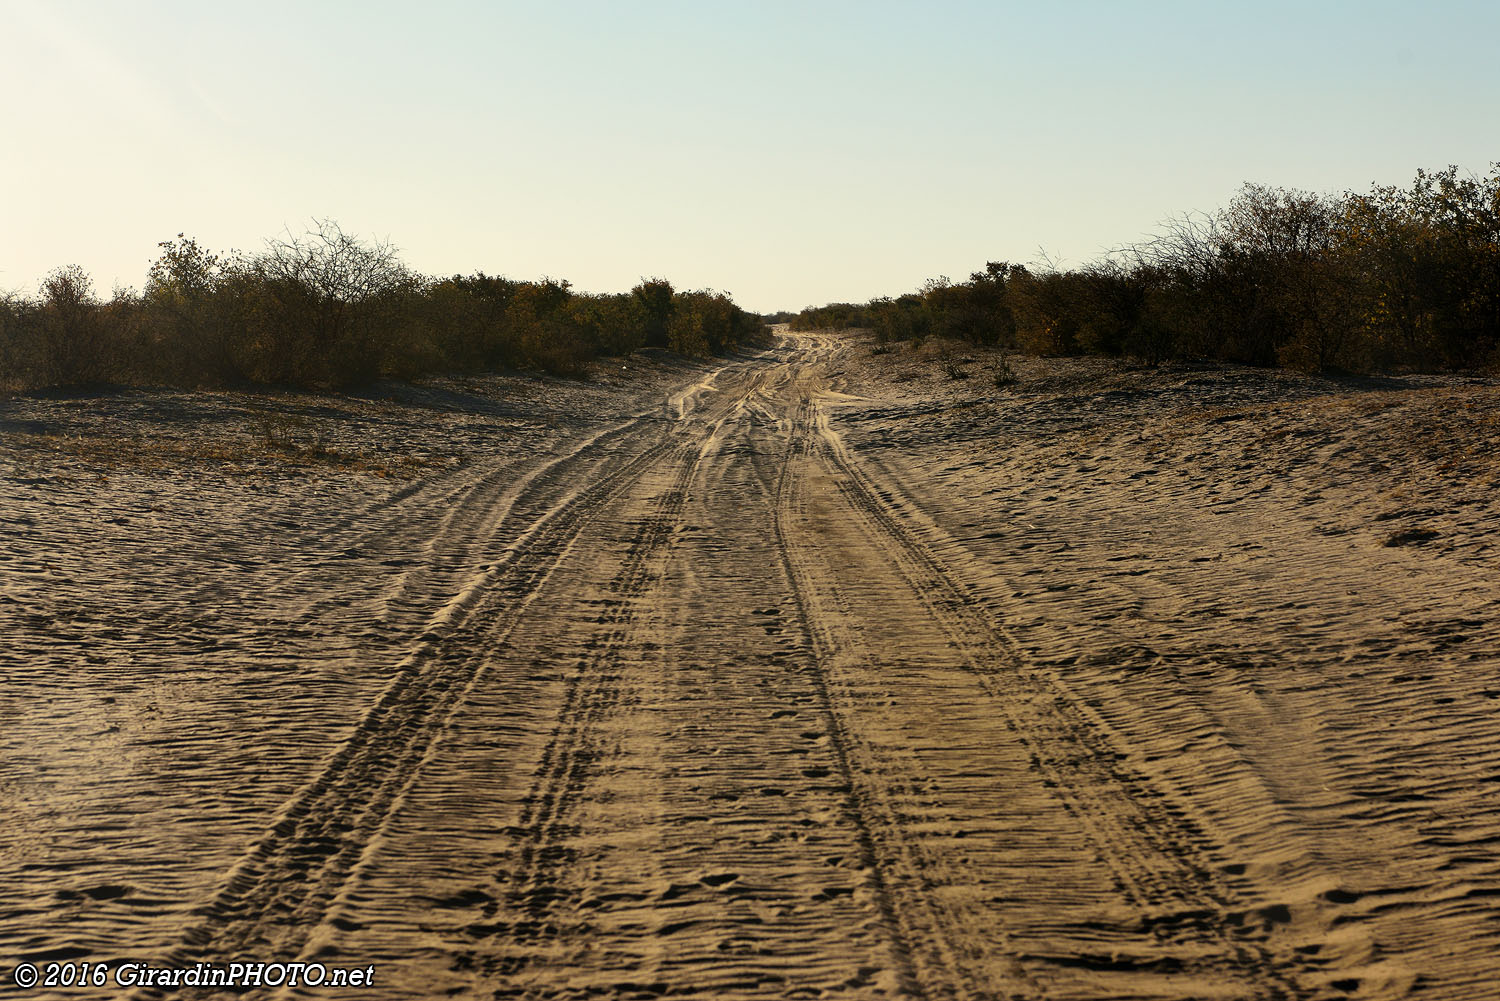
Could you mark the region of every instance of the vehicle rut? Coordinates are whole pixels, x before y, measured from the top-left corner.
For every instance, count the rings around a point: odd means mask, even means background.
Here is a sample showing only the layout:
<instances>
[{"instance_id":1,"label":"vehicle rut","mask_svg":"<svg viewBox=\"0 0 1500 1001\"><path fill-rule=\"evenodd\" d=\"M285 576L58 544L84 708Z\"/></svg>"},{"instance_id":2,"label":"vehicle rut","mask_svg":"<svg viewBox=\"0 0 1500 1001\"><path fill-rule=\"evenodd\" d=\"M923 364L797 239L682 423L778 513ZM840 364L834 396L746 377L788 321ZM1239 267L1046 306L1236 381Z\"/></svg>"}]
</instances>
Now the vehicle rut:
<instances>
[{"instance_id":1,"label":"vehicle rut","mask_svg":"<svg viewBox=\"0 0 1500 1001\"><path fill-rule=\"evenodd\" d=\"M905 596L942 632L955 662L980 682L1028 765L1065 813L1055 818L1086 838L1114 885L1100 889L1128 903L1136 915L1115 933L1122 940L1137 939L1133 948L1043 953L1007 940L1003 920L986 928L986 942L972 942L975 914L935 907L942 886L923 875L938 866L903 831L902 817L919 816L894 783L858 782L861 771L893 775L889 760L872 753L868 764L857 761L864 749L854 737L850 772L877 849L884 849L892 911L905 933L923 989L930 997L1055 996L1063 972L1083 970L1102 975L1195 974L1237 985L1237 995L1269 999L1311 996L1297 957L1267 944L1267 933L1282 917L1274 906L1258 908L1254 885L1231 874L1219 846L1175 795L1128 765L1129 753L1041 673L1028 667L1014 645L974 596L887 504L829 427L826 414L809 393L799 410L780 511L787 558L799 586L799 601L827 675L831 714L850 717L859 693L839 679L850 661L862 661L858 671L879 673L874 652L848 627L847 586L826 570L827 555L786 529L800 494L794 464L821 468L842 497L844 511L899 576ZM990 972L965 977L966 957L997 953L997 963L977 967ZM1006 966L1015 981L1002 987L993 982L994 969Z\"/></svg>"},{"instance_id":2,"label":"vehicle rut","mask_svg":"<svg viewBox=\"0 0 1500 1001\"><path fill-rule=\"evenodd\" d=\"M543 750L517 824L509 833L519 848L498 895L505 899L508 912L522 916L507 927L485 929L488 934L501 935L522 954L495 962L485 973L503 977L514 974L525 964L524 953L538 948L538 943L561 934L555 906L566 893L560 887L559 872L578 861L565 842L574 829L571 818L589 782L592 763L598 758L599 724L620 706L623 695L620 686L620 651L629 645L637 612L660 579L661 561L679 523L687 485L694 473L696 448L689 447L674 457L679 466L669 487L654 499L651 512L638 522L625 559L606 589L610 597L595 620L589 653L569 677L558 717L558 726ZM500 909L492 904L485 910L491 917Z\"/></svg>"},{"instance_id":3,"label":"vehicle rut","mask_svg":"<svg viewBox=\"0 0 1500 1001\"><path fill-rule=\"evenodd\" d=\"M501 645L585 525L659 462L681 449L680 432L671 422L651 414L596 435L578 449L537 471L514 496L512 509L533 512L531 521L494 563L482 568L436 612L384 691L364 713L345 742L320 771L278 814L274 822L234 869L170 958L179 964L212 957L259 954L296 955L323 919L366 849L420 773L422 763L485 668L483 647L474 643L480 632L486 645ZM602 463L594 452L609 450Z\"/></svg>"},{"instance_id":4,"label":"vehicle rut","mask_svg":"<svg viewBox=\"0 0 1500 1001\"><path fill-rule=\"evenodd\" d=\"M234 868L172 958L178 962L259 954L317 959L342 939L403 913L370 898L389 893L433 803L458 796L480 750L453 746L490 718L519 734L493 742L494 791L474 794L475 822L495 827L489 843L445 864L443 918L422 927L449 950L447 976L477 980L492 997L654 996L708 990L688 979L716 941L751 956L772 920L799 921L831 943L854 914L859 948L882 963L818 970L800 981L822 994L962 1001L1205 996L1279 1001L1317 996L1313 972L1274 933L1283 920L1178 791L1131 764L1131 746L1022 653L959 570L949 566L842 441L828 418L830 342L799 336L760 359L718 369L669 399L662 409L602 432L510 485L486 479L461 489L428 548L472 567L343 744ZM759 705L752 671L784 670L788 705L769 714L787 748L739 766L766 773L750 811L732 761L689 766L708 730L692 722L691 693L715 691L727 726ZM713 668L706 688L660 647L662 637L713 652L712 635L663 603L715 601L706 580L728 593L764 592L748 613L778 645ZM744 866L681 877L683 858L711 851L715 838L773 858L797 859L799 803L827 824L828 857L777 882ZM703 524L733 522L736 501L762 505L767 539L756 560L709 573L677 560L714 558ZM628 853L588 854L606 838L604 802L628 803L633 838L664 853L646 867L672 877L618 871ZM713 989L720 997L772 997L788 976L740 960ZM395 590L414 601L452 576L418 567ZM777 758L793 753L828 763L795 768ZM609 788L620 774L651 777L640 786ZM456 804L443 822L463 823ZM659 951L675 944L682 964Z\"/></svg>"}]
</instances>

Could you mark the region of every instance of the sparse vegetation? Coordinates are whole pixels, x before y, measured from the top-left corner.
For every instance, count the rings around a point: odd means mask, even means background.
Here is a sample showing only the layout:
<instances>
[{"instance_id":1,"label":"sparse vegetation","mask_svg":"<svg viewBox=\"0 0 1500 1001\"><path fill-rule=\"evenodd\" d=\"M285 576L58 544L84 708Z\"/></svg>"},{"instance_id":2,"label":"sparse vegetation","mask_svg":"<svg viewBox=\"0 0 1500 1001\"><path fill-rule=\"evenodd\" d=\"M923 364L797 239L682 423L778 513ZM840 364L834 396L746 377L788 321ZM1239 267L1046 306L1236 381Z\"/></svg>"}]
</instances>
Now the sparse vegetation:
<instances>
[{"instance_id":1,"label":"sparse vegetation","mask_svg":"<svg viewBox=\"0 0 1500 1001\"><path fill-rule=\"evenodd\" d=\"M951 380L963 380L968 378L970 374L965 366L973 362L973 358L963 357L948 349L940 357L940 364L946 376Z\"/></svg>"},{"instance_id":2,"label":"sparse vegetation","mask_svg":"<svg viewBox=\"0 0 1500 1001\"><path fill-rule=\"evenodd\" d=\"M992 372L993 383L998 387L1004 387L1017 382L1017 375L1010 361L1010 357L1003 347L995 359Z\"/></svg>"}]
</instances>

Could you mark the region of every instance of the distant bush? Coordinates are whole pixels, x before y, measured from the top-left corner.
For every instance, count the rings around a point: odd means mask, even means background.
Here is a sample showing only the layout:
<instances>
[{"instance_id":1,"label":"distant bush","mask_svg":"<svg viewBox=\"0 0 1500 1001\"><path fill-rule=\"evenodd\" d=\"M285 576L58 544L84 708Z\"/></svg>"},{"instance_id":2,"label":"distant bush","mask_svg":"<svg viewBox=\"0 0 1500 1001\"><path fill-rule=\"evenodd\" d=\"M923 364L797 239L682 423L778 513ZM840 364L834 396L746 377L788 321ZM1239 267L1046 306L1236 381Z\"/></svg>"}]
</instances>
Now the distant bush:
<instances>
[{"instance_id":1,"label":"distant bush","mask_svg":"<svg viewBox=\"0 0 1500 1001\"><path fill-rule=\"evenodd\" d=\"M794 316L789 322L792 329L806 331L815 330L872 328L871 313L874 306L873 302L866 306L847 303L834 303L819 307L807 307Z\"/></svg>"},{"instance_id":2,"label":"distant bush","mask_svg":"<svg viewBox=\"0 0 1500 1001\"><path fill-rule=\"evenodd\" d=\"M711 290L675 294L668 330L671 349L688 354L718 354L755 336L761 327L760 319L739 309L727 294Z\"/></svg>"},{"instance_id":3,"label":"distant bush","mask_svg":"<svg viewBox=\"0 0 1500 1001\"><path fill-rule=\"evenodd\" d=\"M644 346L664 348L670 346L670 326L675 305L675 293L672 285L663 278L645 279L631 291L640 312L643 323Z\"/></svg>"},{"instance_id":4,"label":"distant bush","mask_svg":"<svg viewBox=\"0 0 1500 1001\"><path fill-rule=\"evenodd\" d=\"M807 308L791 322L798 328L863 327L882 340L914 340L933 335L1009 347L1035 354L1092 354L1133 357L1151 364L1182 357L1203 357L1308 370L1472 367L1500 361L1500 168L1498 163L1487 177L1462 176L1455 166L1434 174L1419 172L1411 188L1377 187L1367 194L1323 195L1247 184L1221 212L1173 219L1156 238L1076 270L1036 269L995 261L960 284L942 277L895 299Z\"/></svg>"},{"instance_id":5,"label":"distant bush","mask_svg":"<svg viewBox=\"0 0 1500 1001\"><path fill-rule=\"evenodd\" d=\"M709 291L677 294L664 278L644 279L632 292L613 295L578 294L562 280L520 281L480 274L433 279L408 270L389 244L364 242L326 221L303 234L271 240L259 254L214 254L184 235L162 243L142 293L118 292L107 302L98 298L87 275L77 267L60 268L43 280L38 297L0 297L0 388L73 387L120 383L207 386L271 384L335 388L383 377L411 378L430 373L528 366L563 375L582 375L591 359L656 346L691 353L720 353L757 335L761 319L742 310L725 294Z\"/></svg>"}]
</instances>

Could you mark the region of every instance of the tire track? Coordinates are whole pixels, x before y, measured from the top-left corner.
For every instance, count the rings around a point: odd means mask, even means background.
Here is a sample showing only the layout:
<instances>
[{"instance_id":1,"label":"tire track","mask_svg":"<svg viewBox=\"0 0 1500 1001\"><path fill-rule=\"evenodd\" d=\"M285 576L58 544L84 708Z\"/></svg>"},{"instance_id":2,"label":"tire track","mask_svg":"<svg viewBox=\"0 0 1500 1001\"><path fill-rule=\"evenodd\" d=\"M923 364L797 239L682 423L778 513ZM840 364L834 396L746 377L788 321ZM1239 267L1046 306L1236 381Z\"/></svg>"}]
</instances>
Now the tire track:
<instances>
[{"instance_id":1,"label":"tire track","mask_svg":"<svg viewBox=\"0 0 1500 1001\"><path fill-rule=\"evenodd\" d=\"M790 594L775 546L771 508L785 435L759 405L767 384L789 374L784 363L736 383L721 413L696 413L694 441L634 490L588 538L600 555L593 571L576 565L567 601L551 606L568 624L551 631L530 626L507 656L527 663L569 649L555 709L530 722L532 773L476 809L475 821L503 834L503 846L445 870L459 874L436 900L453 919L431 927L449 946L443 980L457 986L478 977L485 996L544 998L605 995L782 996L776 989L826 992L835 997L911 996L891 971L886 923L869 902L869 870L849 819L846 788L817 729L819 715L805 647L777 638L774 655L758 647L759 634L781 634L765 604L782 607ZM720 645L722 631L753 631L742 654ZM652 844L649 859L600 841L612 835L631 845ZM857 945L858 953L815 952L813 942ZM748 717L761 716L775 737L754 727L732 736ZM712 623L683 612L708 598ZM755 534L753 562L745 563L744 532ZM455 753L445 765L456 778L463 758ZM772 685L767 672L787 672L783 687ZM736 503L756 508L754 517L735 514ZM390 886L392 858L380 885ZM709 565L722 552L726 565Z\"/></svg>"},{"instance_id":2,"label":"tire track","mask_svg":"<svg viewBox=\"0 0 1500 1001\"><path fill-rule=\"evenodd\" d=\"M545 509L499 560L475 578L431 619L417 646L397 669L396 677L355 726L353 733L312 782L280 811L274 823L230 874L218 896L201 911L203 919L186 933L172 961L256 954L294 956L324 917L365 850L397 805L468 691L484 672L483 644L473 644L466 631L496 604L494 624L484 629L488 643L503 642L581 530L612 500L625 492L661 460L680 448L677 429L670 429L605 471L594 470L594 482L572 494L565 492L576 480L572 460L600 444L597 440L542 470L518 495L518 504L546 505L548 492L563 491L563 498ZM627 451L636 430L649 436L660 427L660 421L641 418L605 433Z\"/></svg>"},{"instance_id":3,"label":"tire track","mask_svg":"<svg viewBox=\"0 0 1500 1001\"><path fill-rule=\"evenodd\" d=\"M394 609L418 610L427 602L443 600L455 582L455 572L444 569L494 559L493 540L504 533L518 499L531 484L548 477L559 463L585 464L591 455L607 454L610 443L662 418L661 408L648 408L571 444L559 437L544 448L567 448L563 455L529 457L519 466L499 457L487 457L413 481L382 497L369 499L322 528L302 546L327 552L324 562L284 573L259 594L266 607L285 606L291 613L264 624L287 632L290 641L332 611L348 604L349 597L336 589L349 560L368 560L394 570L393 581L376 596L376 615L387 619ZM211 603L220 588L216 583L182 596L181 607L192 608ZM712 387L715 378L733 366L722 366L675 395L685 399ZM446 513L432 523L412 516L443 509ZM524 521L515 529L518 535L532 522ZM570 479L559 480L561 489L568 487Z\"/></svg>"},{"instance_id":4,"label":"tire track","mask_svg":"<svg viewBox=\"0 0 1500 1001\"><path fill-rule=\"evenodd\" d=\"M601 723L622 706L622 653L632 645L632 631L640 609L661 579L664 562L681 521L688 486L698 467L701 447L690 442L671 459L680 465L667 488L653 500L650 513L639 521L619 569L605 588L611 596L595 620L588 653L568 680L554 731L543 750L515 827L507 832L518 847L493 901L483 909L487 919L501 917L502 904L507 920L483 927L485 936L502 938L511 954L485 964L484 973L505 980L519 974L528 964L528 954L545 948L548 942L576 931L564 923L579 919L565 911L572 899L567 887L569 869L578 862L577 853L566 844L577 828L571 817L593 778L594 766L601 756L598 734Z\"/></svg>"},{"instance_id":5,"label":"tire track","mask_svg":"<svg viewBox=\"0 0 1500 1001\"><path fill-rule=\"evenodd\" d=\"M1127 757L1095 719L1079 711L1067 694L1038 673L1016 669L1022 662L1010 638L988 620L973 599L939 561L879 499L879 491L856 466L814 402L808 400L798 422L807 449L835 473L840 493L871 534L882 539L897 569L933 621L940 624L964 667L978 676L1008 719L1014 738L1025 747L1034 766L1113 871L1118 890L1143 916L1143 929L1159 940L1215 946L1225 954L1237 975L1248 973L1260 986L1255 996L1272 999L1308 996L1297 984L1303 965L1265 943L1269 931L1286 918L1278 908L1243 904L1255 897L1253 885L1225 875L1215 842L1175 799L1125 763ZM1104 971L1130 968L1131 961L1103 954L1020 957L1027 965L1060 964Z\"/></svg>"},{"instance_id":6,"label":"tire track","mask_svg":"<svg viewBox=\"0 0 1500 1001\"><path fill-rule=\"evenodd\" d=\"M447 512L421 541L420 555L409 559L397 558L393 566L405 567L381 597L382 609L420 605L423 600L442 597L454 582L455 571L444 572L439 564L474 565L495 558L494 541L504 538L509 523L529 517L514 531L518 538L580 478L587 475L587 466L592 456L602 452L607 463L609 446L656 421L649 412L595 433L562 454L520 470L492 463L487 469L469 468L465 477L426 502L427 508L447 507ZM356 533L342 549L343 553L360 553L377 542L388 548L391 539L411 538L411 527L406 503L391 503L381 508L379 522ZM287 624L293 628L310 625L340 603L338 596L330 593L305 605ZM292 590L321 570L309 570L280 583L283 590ZM403 502L416 499L418 490L412 487L399 493ZM525 508L518 518L513 516L519 503Z\"/></svg>"},{"instance_id":7,"label":"tire track","mask_svg":"<svg viewBox=\"0 0 1500 1001\"><path fill-rule=\"evenodd\" d=\"M920 998L1036 998L1040 996L1019 969L1011 969L1012 982L1003 987L965 971L962 957L985 948L974 940L975 932L935 905L937 887L924 877L929 867L907 834L900 810L876 763L860 759L856 738L845 721L827 664L850 649L851 641L837 626L838 619L818 607L812 562L816 557L802 546L788 525L797 497L797 464L811 455L812 439L809 430L812 402L804 396L795 416L776 491L775 532L802 629L814 653L815 683L838 768L849 789L849 808L874 885L877 905L887 924L903 989Z\"/></svg>"}]
</instances>

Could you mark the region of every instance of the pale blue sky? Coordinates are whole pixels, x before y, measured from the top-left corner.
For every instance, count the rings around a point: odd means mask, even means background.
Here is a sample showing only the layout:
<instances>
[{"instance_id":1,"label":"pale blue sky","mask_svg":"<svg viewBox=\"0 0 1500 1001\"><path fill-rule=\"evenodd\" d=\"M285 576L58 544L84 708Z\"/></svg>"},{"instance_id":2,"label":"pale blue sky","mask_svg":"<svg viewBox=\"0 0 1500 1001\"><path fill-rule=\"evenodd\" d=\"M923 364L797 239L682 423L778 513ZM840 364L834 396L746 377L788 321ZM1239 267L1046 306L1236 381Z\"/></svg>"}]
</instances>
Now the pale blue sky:
<instances>
[{"instance_id":1,"label":"pale blue sky","mask_svg":"<svg viewBox=\"0 0 1500 1001\"><path fill-rule=\"evenodd\" d=\"M552 274L589 291L623 291L645 274L730 291L748 308L766 310L903 292L940 273L962 278L989 260L1034 260L1041 249L1074 265L1149 233L1165 216L1223 205L1244 180L1329 191L1409 181L1418 167L1484 170L1500 156L1500 3L837 2L689 3L107 3L0 0L0 289L30 289L53 266L80 263L100 287L141 284L158 242L184 231L212 249L259 249L264 238L327 217L358 234L391 239L411 266L430 275L478 270L524 278Z\"/></svg>"}]
</instances>

